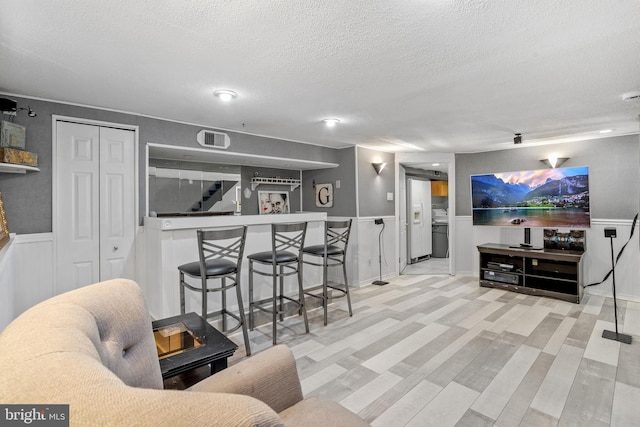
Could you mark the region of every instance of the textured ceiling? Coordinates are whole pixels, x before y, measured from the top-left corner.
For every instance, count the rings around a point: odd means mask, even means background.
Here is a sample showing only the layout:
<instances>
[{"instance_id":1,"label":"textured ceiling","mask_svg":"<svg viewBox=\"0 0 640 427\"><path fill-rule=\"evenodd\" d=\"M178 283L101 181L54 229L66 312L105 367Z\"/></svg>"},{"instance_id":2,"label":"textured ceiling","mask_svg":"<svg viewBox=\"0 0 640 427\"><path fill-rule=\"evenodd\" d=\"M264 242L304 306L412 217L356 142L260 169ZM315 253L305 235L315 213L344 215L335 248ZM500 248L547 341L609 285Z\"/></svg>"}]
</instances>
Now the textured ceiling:
<instances>
[{"instance_id":1,"label":"textured ceiling","mask_svg":"<svg viewBox=\"0 0 640 427\"><path fill-rule=\"evenodd\" d=\"M397 151L425 150L443 152L470 152L511 147L514 132L522 133L525 142L597 137L599 129L612 128L615 134L638 133L640 101L622 102L623 93L640 90L640 0L539 0L532 2L505 0L374 0L302 1L194 0L189 2L160 0L56 0L0 0L0 92L113 109L214 127L334 147L354 145ZM226 105L211 95L223 87L238 91L239 97ZM320 123L324 117L339 117L343 123L329 130Z\"/></svg>"}]
</instances>

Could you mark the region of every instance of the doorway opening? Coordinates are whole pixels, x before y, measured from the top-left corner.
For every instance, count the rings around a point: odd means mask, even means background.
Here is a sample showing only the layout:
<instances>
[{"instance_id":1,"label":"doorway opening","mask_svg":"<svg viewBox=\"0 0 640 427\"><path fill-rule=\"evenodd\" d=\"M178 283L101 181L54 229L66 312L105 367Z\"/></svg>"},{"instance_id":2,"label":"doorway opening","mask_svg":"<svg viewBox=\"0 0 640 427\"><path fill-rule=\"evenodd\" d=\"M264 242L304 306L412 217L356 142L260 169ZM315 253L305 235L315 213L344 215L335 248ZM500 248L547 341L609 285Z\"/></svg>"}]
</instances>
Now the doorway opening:
<instances>
[{"instance_id":1,"label":"doorway opening","mask_svg":"<svg viewBox=\"0 0 640 427\"><path fill-rule=\"evenodd\" d=\"M400 234L400 243L401 257L400 274L411 275L445 275L450 274L450 236L449 227L450 213L448 164L435 165L431 163L425 164L406 164L400 163L399 170L400 198L399 202L401 227Z\"/></svg>"}]
</instances>

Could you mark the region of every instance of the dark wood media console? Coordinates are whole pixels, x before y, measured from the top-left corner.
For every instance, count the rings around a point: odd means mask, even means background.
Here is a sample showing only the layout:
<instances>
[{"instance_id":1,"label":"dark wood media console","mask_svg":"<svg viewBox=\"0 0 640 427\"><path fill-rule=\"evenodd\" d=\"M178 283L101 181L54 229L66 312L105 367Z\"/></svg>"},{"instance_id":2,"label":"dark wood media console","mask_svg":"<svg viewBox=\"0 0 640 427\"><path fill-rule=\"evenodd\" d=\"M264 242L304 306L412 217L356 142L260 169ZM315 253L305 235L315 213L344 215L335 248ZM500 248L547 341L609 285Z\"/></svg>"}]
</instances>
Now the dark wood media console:
<instances>
[{"instance_id":1,"label":"dark wood media console","mask_svg":"<svg viewBox=\"0 0 640 427\"><path fill-rule=\"evenodd\" d=\"M503 289L533 295L547 296L579 304L583 294L582 259L584 253L575 251L510 247L509 245L488 243L477 246L480 258L479 269L480 286Z\"/></svg>"}]
</instances>

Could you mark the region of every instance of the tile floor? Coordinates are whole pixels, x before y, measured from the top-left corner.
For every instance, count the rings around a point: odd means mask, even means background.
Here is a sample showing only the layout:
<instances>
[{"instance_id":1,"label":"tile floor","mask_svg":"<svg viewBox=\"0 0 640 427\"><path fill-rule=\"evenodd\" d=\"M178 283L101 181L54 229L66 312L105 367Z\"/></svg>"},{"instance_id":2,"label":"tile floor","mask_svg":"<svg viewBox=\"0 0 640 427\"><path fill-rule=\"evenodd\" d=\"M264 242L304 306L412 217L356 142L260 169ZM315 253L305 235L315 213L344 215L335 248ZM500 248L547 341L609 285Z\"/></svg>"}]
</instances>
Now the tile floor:
<instances>
[{"instance_id":1,"label":"tile floor","mask_svg":"<svg viewBox=\"0 0 640 427\"><path fill-rule=\"evenodd\" d=\"M618 301L620 331L632 335L634 341L629 345L601 338L602 329L615 329L612 298L588 296L579 304L479 287L477 278L462 276L434 276L402 275L383 286L367 286L352 290L354 317L348 318L345 298L336 299L330 307L329 325L324 328L320 309L309 311L311 332L305 335L300 316L288 318L279 326L279 341L289 346L295 354L305 396L321 395L335 400L377 426L640 426L640 303ZM254 353L271 346L270 325L264 325L251 332ZM229 363L244 358L244 350L241 346ZM233 336L234 341L241 343L240 336Z\"/></svg>"}]
</instances>

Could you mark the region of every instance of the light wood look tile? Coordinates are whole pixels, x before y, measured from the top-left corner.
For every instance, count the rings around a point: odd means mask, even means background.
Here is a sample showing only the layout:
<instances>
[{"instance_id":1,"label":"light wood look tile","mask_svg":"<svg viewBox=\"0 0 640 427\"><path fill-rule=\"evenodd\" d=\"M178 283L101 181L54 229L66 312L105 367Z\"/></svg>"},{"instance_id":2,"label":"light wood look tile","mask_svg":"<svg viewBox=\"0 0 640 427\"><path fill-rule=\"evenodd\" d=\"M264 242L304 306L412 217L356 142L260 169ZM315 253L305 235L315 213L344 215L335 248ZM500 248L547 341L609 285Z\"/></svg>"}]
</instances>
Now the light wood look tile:
<instances>
[{"instance_id":1,"label":"light wood look tile","mask_svg":"<svg viewBox=\"0 0 640 427\"><path fill-rule=\"evenodd\" d=\"M467 411L470 406L477 398L479 393L455 382L451 382L436 396L410 421L405 425L419 427L431 427L454 426L462 417Z\"/></svg>"},{"instance_id":2,"label":"light wood look tile","mask_svg":"<svg viewBox=\"0 0 640 427\"><path fill-rule=\"evenodd\" d=\"M305 334L300 315L287 318L279 325L278 340L293 349L305 396L325 396L345 405L375 426L519 426L640 426L640 303L618 301L619 328L634 338L631 346L602 338L602 329L615 330L612 298L586 294L580 304L480 287L477 278L462 276L400 276L384 286L367 286L351 290L354 316L349 318L344 298L338 299L329 305L329 326L323 327L321 308L309 309L310 334ZM254 354L271 346L270 325L266 324L249 333ZM230 336L240 347L229 364L245 358L241 334Z\"/></svg>"},{"instance_id":3,"label":"light wood look tile","mask_svg":"<svg viewBox=\"0 0 640 427\"><path fill-rule=\"evenodd\" d=\"M514 354L485 389L471 407L475 411L495 420L498 418L512 395L518 387L539 355L540 351L534 348L522 345Z\"/></svg>"},{"instance_id":4,"label":"light wood look tile","mask_svg":"<svg viewBox=\"0 0 640 427\"><path fill-rule=\"evenodd\" d=\"M611 426L615 427L640 426L640 410L639 406L640 398L640 388L636 387L632 387L617 381L615 385L614 398L612 412Z\"/></svg>"},{"instance_id":5,"label":"light wood look tile","mask_svg":"<svg viewBox=\"0 0 640 427\"><path fill-rule=\"evenodd\" d=\"M580 363L583 354L583 350L577 347L567 345L563 345L540 388L533 400L531 407L551 416L557 419L560 417Z\"/></svg>"}]
</instances>

